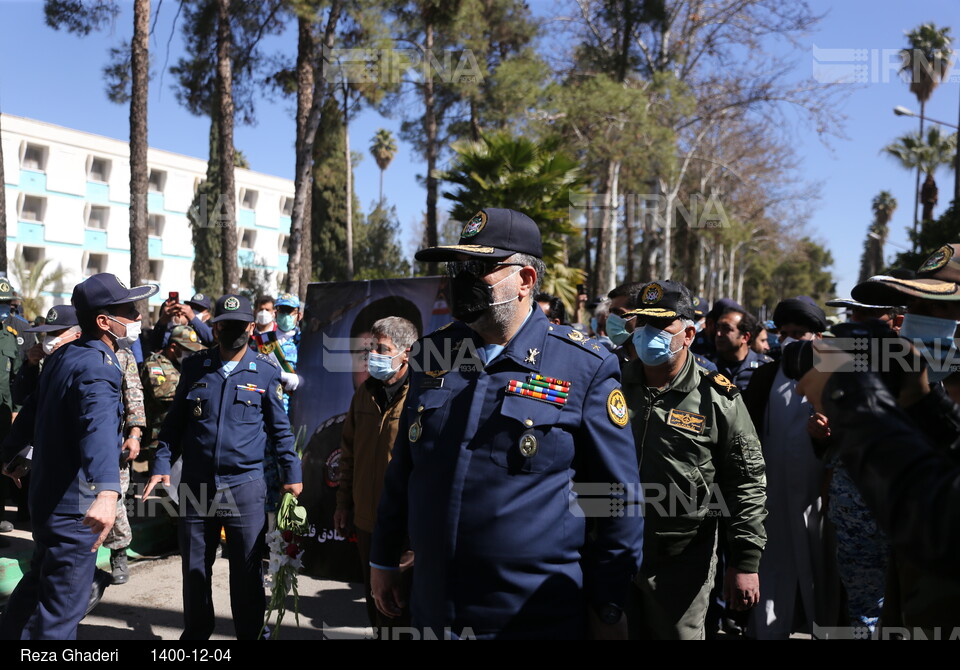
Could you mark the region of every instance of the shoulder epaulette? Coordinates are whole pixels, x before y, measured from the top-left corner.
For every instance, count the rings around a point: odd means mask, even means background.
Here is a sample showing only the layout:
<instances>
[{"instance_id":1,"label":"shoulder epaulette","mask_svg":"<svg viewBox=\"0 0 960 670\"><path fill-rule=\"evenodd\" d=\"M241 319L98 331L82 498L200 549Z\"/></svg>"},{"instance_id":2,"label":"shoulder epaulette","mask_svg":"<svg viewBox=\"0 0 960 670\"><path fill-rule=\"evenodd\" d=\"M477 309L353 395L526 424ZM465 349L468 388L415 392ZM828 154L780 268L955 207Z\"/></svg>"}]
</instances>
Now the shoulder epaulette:
<instances>
[{"instance_id":1,"label":"shoulder epaulette","mask_svg":"<svg viewBox=\"0 0 960 670\"><path fill-rule=\"evenodd\" d=\"M256 356L257 360L266 362L276 368L280 367L273 359L273 358L264 354L258 353Z\"/></svg>"},{"instance_id":2,"label":"shoulder epaulette","mask_svg":"<svg viewBox=\"0 0 960 670\"><path fill-rule=\"evenodd\" d=\"M710 371L706 376L726 397L733 398L740 394L740 390L733 382L723 375L716 371Z\"/></svg>"},{"instance_id":3,"label":"shoulder epaulette","mask_svg":"<svg viewBox=\"0 0 960 670\"><path fill-rule=\"evenodd\" d=\"M596 356L602 358L606 348L597 341L588 337L579 331L569 326L551 325L548 328L548 334L580 349Z\"/></svg>"},{"instance_id":4,"label":"shoulder epaulette","mask_svg":"<svg viewBox=\"0 0 960 670\"><path fill-rule=\"evenodd\" d=\"M439 327L430 333L429 333L424 337L430 337L453 326L463 323L456 320L453 320Z\"/></svg>"},{"instance_id":5,"label":"shoulder epaulette","mask_svg":"<svg viewBox=\"0 0 960 670\"><path fill-rule=\"evenodd\" d=\"M14 335L19 335L18 331L8 324L5 329L10 332Z\"/></svg>"}]
</instances>

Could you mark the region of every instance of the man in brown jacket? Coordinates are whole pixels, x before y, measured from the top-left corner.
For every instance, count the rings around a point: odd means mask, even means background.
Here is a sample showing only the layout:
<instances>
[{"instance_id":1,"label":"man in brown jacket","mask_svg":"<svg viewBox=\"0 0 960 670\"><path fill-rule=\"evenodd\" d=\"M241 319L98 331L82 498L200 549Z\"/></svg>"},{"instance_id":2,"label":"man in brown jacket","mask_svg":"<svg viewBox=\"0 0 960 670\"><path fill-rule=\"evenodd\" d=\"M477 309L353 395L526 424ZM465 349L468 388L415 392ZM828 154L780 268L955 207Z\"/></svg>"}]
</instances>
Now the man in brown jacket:
<instances>
[{"instance_id":1,"label":"man in brown jacket","mask_svg":"<svg viewBox=\"0 0 960 670\"><path fill-rule=\"evenodd\" d=\"M371 376L356 391L345 419L341 441L340 478L334 522L335 528L345 534L352 519L355 530L366 592L368 615L375 631L388 626L409 626L409 611L400 619L387 619L378 612L370 593L370 544L386 471L396 437L409 379L409 351L418 338L417 328L409 320L394 316L378 320L372 325L373 348L368 355L368 370ZM413 553L408 551L402 566L407 580L412 579Z\"/></svg>"}]
</instances>

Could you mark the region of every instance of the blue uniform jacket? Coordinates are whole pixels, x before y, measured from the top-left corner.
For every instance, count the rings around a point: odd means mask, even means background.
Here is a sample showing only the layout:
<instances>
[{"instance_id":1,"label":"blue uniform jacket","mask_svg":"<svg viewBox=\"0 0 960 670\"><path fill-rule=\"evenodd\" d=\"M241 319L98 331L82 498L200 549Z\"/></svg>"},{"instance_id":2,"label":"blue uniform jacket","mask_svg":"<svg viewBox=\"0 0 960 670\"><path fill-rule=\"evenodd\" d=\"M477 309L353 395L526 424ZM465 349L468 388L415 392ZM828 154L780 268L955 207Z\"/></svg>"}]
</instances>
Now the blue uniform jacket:
<instances>
[{"instance_id":1,"label":"blue uniform jacket","mask_svg":"<svg viewBox=\"0 0 960 670\"><path fill-rule=\"evenodd\" d=\"M746 357L738 363L731 366L719 356L716 359L716 370L732 381L742 391L746 389L755 370L772 360L769 356L755 352L749 348Z\"/></svg>"},{"instance_id":2,"label":"blue uniform jacket","mask_svg":"<svg viewBox=\"0 0 960 670\"><path fill-rule=\"evenodd\" d=\"M122 374L114 352L100 340L83 338L60 348L45 360L37 392L27 398L4 445L3 458L5 463L27 444L34 444L29 501L31 515L35 524L46 519L53 513L84 515L99 491L110 490L120 493L119 464L121 445L122 398L121 391Z\"/></svg>"},{"instance_id":3,"label":"blue uniform jacket","mask_svg":"<svg viewBox=\"0 0 960 670\"><path fill-rule=\"evenodd\" d=\"M268 436L276 446L284 483L298 483L302 481L301 468L288 418L283 409L279 367L268 358L249 348L226 379L220 371L222 364L217 347L192 355L184 361L174 400L161 428L152 475L170 474L170 452L173 445L180 444L183 455L182 481L189 484L215 484L219 490L263 477L263 462Z\"/></svg>"},{"instance_id":4,"label":"blue uniform jacket","mask_svg":"<svg viewBox=\"0 0 960 670\"><path fill-rule=\"evenodd\" d=\"M468 628L477 636L550 636L582 634L587 604L624 603L629 583L641 563L643 523L632 507L621 516L610 515L611 506L624 503L611 497L611 482L639 492L636 452L620 390L618 360L601 345L566 326L550 325L540 309L536 309L501 353L485 366L476 364L469 351L484 344L470 328L456 321L426 337L413 361L410 385L379 508L370 562L382 566L397 566L408 533L417 559L411 604L414 623L425 628ZM532 373L571 382L564 406L504 392L511 380L524 381ZM573 481L589 486L579 499Z\"/></svg>"}]
</instances>

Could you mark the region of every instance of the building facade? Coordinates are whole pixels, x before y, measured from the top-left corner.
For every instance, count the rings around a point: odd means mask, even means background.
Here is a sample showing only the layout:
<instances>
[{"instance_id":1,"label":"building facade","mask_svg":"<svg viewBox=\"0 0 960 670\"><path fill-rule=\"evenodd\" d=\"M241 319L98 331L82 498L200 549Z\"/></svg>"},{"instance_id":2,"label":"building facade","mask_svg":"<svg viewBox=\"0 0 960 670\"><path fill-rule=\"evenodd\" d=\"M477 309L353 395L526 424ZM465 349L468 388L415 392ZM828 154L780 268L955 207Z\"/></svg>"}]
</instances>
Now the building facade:
<instances>
[{"instance_id":1,"label":"building facade","mask_svg":"<svg viewBox=\"0 0 960 670\"><path fill-rule=\"evenodd\" d=\"M93 273L110 272L128 282L130 265L129 216L130 199L129 143L30 119L3 114L0 121L6 201L8 273L16 289L22 288L12 263L18 254L28 269L47 259L46 273L61 266L67 273L62 283L42 292L44 310L53 304L69 300L74 285ZM149 180L147 199L149 272L148 281L159 283L162 291L150 301L154 308L164 301L170 291L178 291L183 301L194 293L192 233L187 213L206 174L206 160L150 148L148 152ZM255 271L273 292L284 282L295 184L290 180L236 168L238 259L241 270ZM214 212L218 203L210 203L208 215Z\"/></svg>"}]
</instances>

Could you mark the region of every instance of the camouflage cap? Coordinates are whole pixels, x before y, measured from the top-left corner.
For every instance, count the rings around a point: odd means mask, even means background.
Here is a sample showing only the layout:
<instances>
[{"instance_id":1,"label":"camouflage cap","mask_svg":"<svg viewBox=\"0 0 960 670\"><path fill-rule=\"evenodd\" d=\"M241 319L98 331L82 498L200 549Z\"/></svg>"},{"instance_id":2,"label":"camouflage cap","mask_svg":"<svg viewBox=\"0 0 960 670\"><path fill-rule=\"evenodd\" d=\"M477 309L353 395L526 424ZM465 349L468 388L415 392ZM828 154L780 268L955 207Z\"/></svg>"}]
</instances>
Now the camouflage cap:
<instances>
[{"instance_id":1,"label":"camouflage cap","mask_svg":"<svg viewBox=\"0 0 960 670\"><path fill-rule=\"evenodd\" d=\"M189 351L199 351L206 348L199 340L197 335L192 327L184 325L173 327L170 334L170 341L178 344Z\"/></svg>"}]
</instances>

